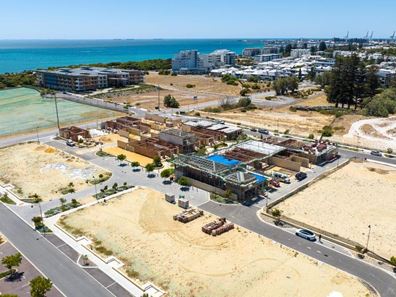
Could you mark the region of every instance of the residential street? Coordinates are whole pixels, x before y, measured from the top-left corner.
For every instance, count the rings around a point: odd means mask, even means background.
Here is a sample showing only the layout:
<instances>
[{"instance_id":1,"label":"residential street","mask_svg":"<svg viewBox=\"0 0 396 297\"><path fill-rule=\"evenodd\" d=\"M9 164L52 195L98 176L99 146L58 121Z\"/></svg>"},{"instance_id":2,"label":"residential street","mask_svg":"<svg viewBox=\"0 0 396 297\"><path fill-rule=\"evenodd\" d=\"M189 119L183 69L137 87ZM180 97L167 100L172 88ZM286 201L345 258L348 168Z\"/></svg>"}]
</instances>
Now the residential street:
<instances>
[{"instance_id":1,"label":"residential street","mask_svg":"<svg viewBox=\"0 0 396 297\"><path fill-rule=\"evenodd\" d=\"M394 275L379 268L318 243L311 243L273 225L265 223L258 219L257 214L259 207L263 206L263 202L249 206L237 205L223 205L209 201L209 196L207 192L194 188L183 192L178 184L165 185L160 177L148 178L146 172L133 172L130 166L122 167L113 157L98 157L93 152L78 156L106 169L113 173L111 179L101 185L97 185L97 191L105 185L112 185L115 181L119 184L126 182L130 185L151 187L164 193L171 193L177 195L184 195L192 204L216 215L224 217L239 225L307 255L359 277L378 291L382 297L396 297L396 279ZM93 294L82 295L81 292L95 292L95 296L111 296L109 292L80 268L68 259L53 246L47 242L16 216L1 205L0 214L4 219L0 221L0 230L29 258L68 296L89 296ZM366 158L391 164L396 164L396 159L376 157L363 153L348 151L341 149L342 160L352 157ZM39 208L28 206L21 207L13 206L11 208L28 222L34 216L39 214ZM80 199L95 193L95 187L83 191L67 195L67 199ZM74 154L74 148L67 147L63 142L50 140L48 144ZM44 211L60 204L55 200L47 203L41 203ZM338 164L332 163L333 168ZM310 178L314 178L313 174Z\"/></svg>"},{"instance_id":2,"label":"residential street","mask_svg":"<svg viewBox=\"0 0 396 297\"><path fill-rule=\"evenodd\" d=\"M108 290L101 285L92 277L63 254L44 238L13 213L0 203L0 232L4 234L21 252L29 260L42 272L68 297L94 296L97 297L109 297L113 296Z\"/></svg>"}]
</instances>

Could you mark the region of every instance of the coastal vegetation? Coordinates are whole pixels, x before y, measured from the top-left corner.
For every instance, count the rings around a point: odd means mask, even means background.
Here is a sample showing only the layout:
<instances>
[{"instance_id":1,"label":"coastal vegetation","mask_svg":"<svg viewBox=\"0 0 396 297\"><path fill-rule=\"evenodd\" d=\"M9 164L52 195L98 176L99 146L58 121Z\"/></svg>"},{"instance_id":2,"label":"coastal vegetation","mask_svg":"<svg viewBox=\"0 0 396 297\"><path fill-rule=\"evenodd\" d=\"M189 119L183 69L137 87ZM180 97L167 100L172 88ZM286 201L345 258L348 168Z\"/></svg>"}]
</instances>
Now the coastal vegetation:
<instances>
[{"instance_id":1,"label":"coastal vegetation","mask_svg":"<svg viewBox=\"0 0 396 297\"><path fill-rule=\"evenodd\" d=\"M135 69L145 71L163 71L167 70L171 68L171 59L151 59L153 60L137 61L122 62L100 63L90 64L87 66L106 67L110 67L126 69ZM41 91L41 88L39 88L36 77L34 71L24 71L26 72L14 73L10 73L0 74L0 89L10 88L14 87L27 86L35 87ZM79 67L83 65L71 65L70 68ZM51 67L48 69L55 69L60 67Z\"/></svg>"},{"instance_id":2,"label":"coastal vegetation","mask_svg":"<svg viewBox=\"0 0 396 297\"><path fill-rule=\"evenodd\" d=\"M125 69L133 69L145 71L160 71L169 70L171 67L171 59L153 59L151 60L137 61L121 62L101 63L91 64L88 66L107 67L111 67Z\"/></svg>"},{"instance_id":3,"label":"coastal vegetation","mask_svg":"<svg viewBox=\"0 0 396 297\"><path fill-rule=\"evenodd\" d=\"M10 88L24 86L36 86L37 84L37 80L34 74L35 73L28 71L30 72L12 73L0 74L0 89Z\"/></svg>"}]
</instances>

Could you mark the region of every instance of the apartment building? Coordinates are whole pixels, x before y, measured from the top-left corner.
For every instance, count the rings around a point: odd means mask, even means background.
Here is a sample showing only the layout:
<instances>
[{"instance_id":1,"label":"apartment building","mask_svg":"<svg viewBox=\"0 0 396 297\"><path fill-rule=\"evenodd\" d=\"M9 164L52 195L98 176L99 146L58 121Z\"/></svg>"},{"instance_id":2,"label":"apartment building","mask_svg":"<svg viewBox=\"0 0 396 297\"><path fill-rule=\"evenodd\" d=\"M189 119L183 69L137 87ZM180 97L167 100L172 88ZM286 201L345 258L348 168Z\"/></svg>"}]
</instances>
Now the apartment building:
<instances>
[{"instance_id":1,"label":"apartment building","mask_svg":"<svg viewBox=\"0 0 396 297\"><path fill-rule=\"evenodd\" d=\"M279 54L261 54L256 56L255 55L254 59L257 63L268 62L276 59L280 59L283 57Z\"/></svg>"},{"instance_id":2,"label":"apartment building","mask_svg":"<svg viewBox=\"0 0 396 297\"><path fill-rule=\"evenodd\" d=\"M199 58L199 52L196 50L186 50L178 52L172 60L172 71L178 73L200 73L205 72L205 69L203 69Z\"/></svg>"},{"instance_id":3,"label":"apartment building","mask_svg":"<svg viewBox=\"0 0 396 297\"><path fill-rule=\"evenodd\" d=\"M290 55L293 58L301 58L301 57L306 55L310 55L311 53L310 49L292 49Z\"/></svg>"},{"instance_id":4,"label":"apartment building","mask_svg":"<svg viewBox=\"0 0 396 297\"><path fill-rule=\"evenodd\" d=\"M220 49L208 54L201 55L197 50L190 50L180 51L172 60L172 71L178 73L186 73L197 74L206 73L210 70L216 68L224 66L230 66L235 65L237 56L235 53L226 49Z\"/></svg>"},{"instance_id":5,"label":"apartment building","mask_svg":"<svg viewBox=\"0 0 396 297\"><path fill-rule=\"evenodd\" d=\"M54 70L41 70L37 72L38 81L41 86L51 89L63 91L78 92L86 92L109 87L122 87L133 84L138 84L144 82L144 72L138 70L120 69L113 68L93 67L84 66L77 68L62 68Z\"/></svg>"}]
</instances>

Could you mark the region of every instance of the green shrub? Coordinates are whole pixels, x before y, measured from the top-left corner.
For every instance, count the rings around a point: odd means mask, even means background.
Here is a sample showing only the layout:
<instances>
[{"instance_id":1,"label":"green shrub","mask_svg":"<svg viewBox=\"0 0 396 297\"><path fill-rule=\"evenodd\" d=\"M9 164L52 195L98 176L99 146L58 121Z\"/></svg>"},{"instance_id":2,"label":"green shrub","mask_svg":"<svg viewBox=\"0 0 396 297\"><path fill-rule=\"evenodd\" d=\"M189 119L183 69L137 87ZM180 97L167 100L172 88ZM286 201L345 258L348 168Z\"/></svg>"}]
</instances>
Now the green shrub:
<instances>
[{"instance_id":1,"label":"green shrub","mask_svg":"<svg viewBox=\"0 0 396 297\"><path fill-rule=\"evenodd\" d=\"M322 136L325 137L331 137L333 134L333 130L331 126L324 126L322 129Z\"/></svg>"}]
</instances>

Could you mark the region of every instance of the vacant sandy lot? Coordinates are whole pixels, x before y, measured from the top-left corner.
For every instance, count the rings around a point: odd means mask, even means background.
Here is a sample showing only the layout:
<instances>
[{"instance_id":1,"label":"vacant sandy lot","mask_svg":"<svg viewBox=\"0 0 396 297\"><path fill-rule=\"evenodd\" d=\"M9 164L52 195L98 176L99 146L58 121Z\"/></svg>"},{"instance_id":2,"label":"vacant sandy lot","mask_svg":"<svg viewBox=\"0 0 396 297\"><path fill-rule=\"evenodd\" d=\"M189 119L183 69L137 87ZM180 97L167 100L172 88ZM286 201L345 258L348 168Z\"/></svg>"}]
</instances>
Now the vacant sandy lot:
<instances>
[{"instance_id":1,"label":"vacant sandy lot","mask_svg":"<svg viewBox=\"0 0 396 297\"><path fill-rule=\"evenodd\" d=\"M146 76L145 83L160 87L160 107L163 108L163 99L167 94L174 96L181 106L185 106L223 99L227 96L238 96L241 89L241 86L232 86L222 83L220 79L197 75L180 75L176 76L164 75L160 75L155 72L150 72L150 74ZM134 92L115 92L110 98L106 98L118 102L127 103L149 109L154 109L158 104L158 92L155 90L148 91L137 94ZM186 87L187 83L196 86L192 88ZM108 93L105 97L109 97Z\"/></svg>"},{"instance_id":2,"label":"vacant sandy lot","mask_svg":"<svg viewBox=\"0 0 396 297\"><path fill-rule=\"evenodd\" d=\"M170 296L291 296L327 296L332 292L339 292L345 296L371 296L367 289L357 280L331 267L313 260L239 227L218 237L211 237L201 232L201 226L216 217L206 215L186 225L172 220L172 216L182 209L164 201L162 194L148 189L140 189L113 200L104 205L98 205L73 213L62 220L64 225L69 226L67 230L86 234L94 239L99 240L104 247L113 251L116 256L124 260L127 264L126 270L132 271L141 281L150 280L168 291Z\"/></svg>"},{"instance_id":3,"label":"vacant sandy lot","mask_svg":"<svg viewBox=\"0 0 396 297\"><path fill-rule=\"evenodd\" d=\"M396 226L395 222L396 214L396 168L372 163L358 163L352 162L346 166L285 201L279 207L285 215L322 229L356 241L365 246L367 239L368 225L372 226L369 249L387 258L396 255L396 248L394 241L396 234Z\"/></svg>"},{"instance_id":4,"label":"vacant sandy lot","mask_svg":"<svg viewBox=\"0 0 396 297\"><path fill-rule=\"evenodd\" d=\"M91 185L86 185L86 180L104 173L105 171L83 160L65 153L47 145L42 145L35 143L28 143L5 148L0 150L0 181L3 183L11 183L17 188L14 192L26 200L30 195L37 194L45 201L61 197L60 189L65 187L72 182L76 192ZM18 193L17 189L21 189Z\"/></svg>"},{"instance_id":5,"label":"vacant sandy lot","mask_svg":"<svg viewBox=\"0 0 396 297\"><path fill-rule=\"evenodd\" d=\"M344 141L352 142L356 144L370 147L374 147L381 150L386 150L390 148L396 151L396 118L395 116L387 118L368 118L362 119L351 124L350 129L345 132L349 132L343 136Z\"/></svg>"},{"instance_id":6,"label":"vacant sandy lot","mask_svg":"<svg viewBox=\"0 0 396 297\"><path fill-rule=\"evenodd\" d=\"M299 134L303 136L308 136L308 134L313 133L317 135L321 133L317 132L322 129L324 125L329 125L332 121L333 117L314 112L295 112L276 110L264 109L262 110L258 110L241 113L240 111L219 113L205 113L201 112L201 116L209 116L213 118L222 119L230 122L262 128L266 128L272 130L277 130L282 133L286 130L293 134Z\"/></svg>"},{"instance_id":7,"label":"vacant sandy lot","mask_svg":"<svg viewBox=\"0 0 396 297\"><path fill-rule=\"evenodd\" d=\"M149 84L155 85L159 85L162 89L170 89L185 90L189 91L193 90L199 92L212 93L228 95L233 95L238 96L241 89L240 85L237 86L229 85L222 83L220 78L210 77L202 75L180 75L176 76L164 75L160 75L155 72L150 72L150 74L145 77L145 82ZM194 88L190 89L186 87L187 84L191 84L196 86Z\"/></svg>"}]
</instances>

